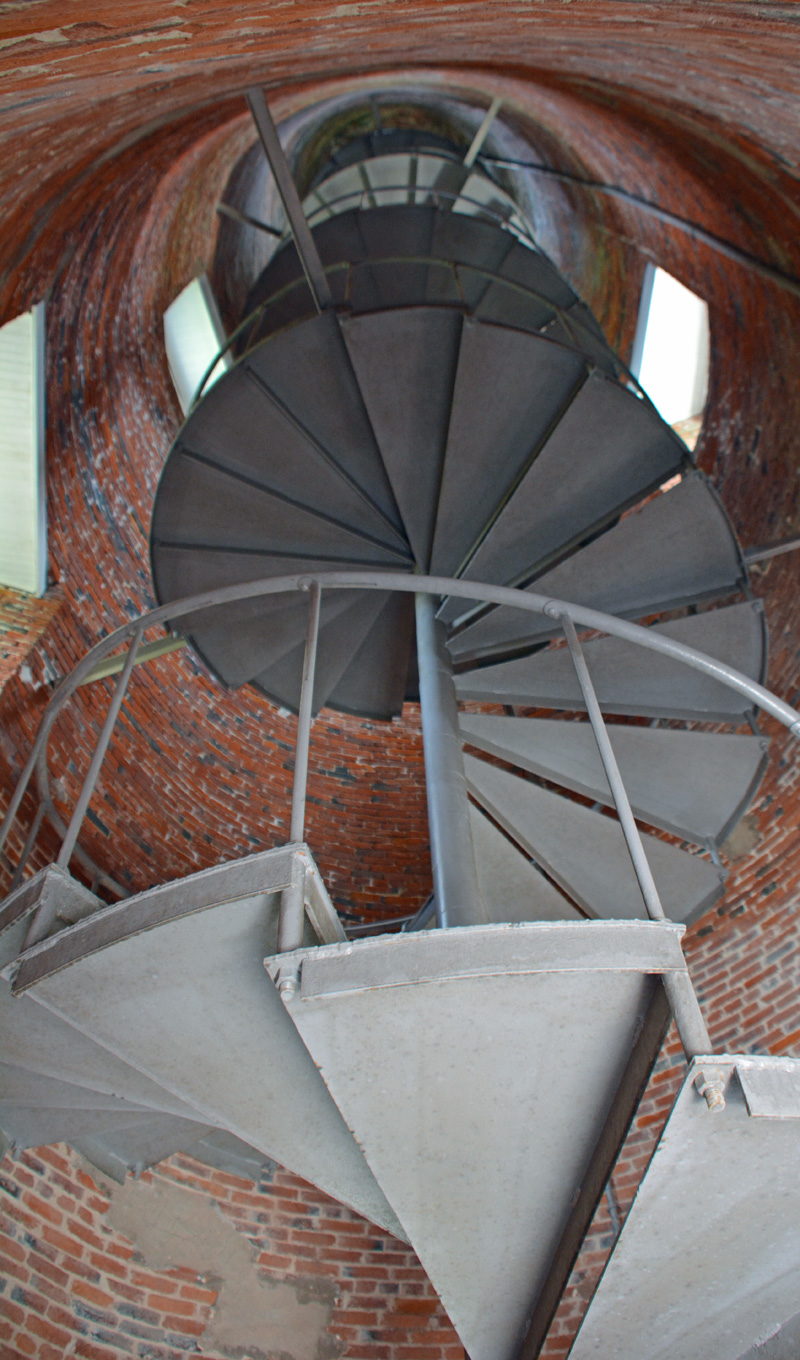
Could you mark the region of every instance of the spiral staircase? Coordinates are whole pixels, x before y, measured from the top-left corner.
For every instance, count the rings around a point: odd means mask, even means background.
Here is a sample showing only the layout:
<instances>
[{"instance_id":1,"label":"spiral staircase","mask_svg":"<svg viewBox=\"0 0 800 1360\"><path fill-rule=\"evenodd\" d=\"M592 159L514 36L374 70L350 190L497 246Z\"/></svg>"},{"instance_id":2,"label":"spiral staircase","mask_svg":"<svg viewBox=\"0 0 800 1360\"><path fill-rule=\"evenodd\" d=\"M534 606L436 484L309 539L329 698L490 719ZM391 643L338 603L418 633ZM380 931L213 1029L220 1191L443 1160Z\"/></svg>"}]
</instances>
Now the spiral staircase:
<instances>
[{"instance_id":1,"label":"spiral staircase","mask_svg":"<svg viewBox=\"0 0 800 1360\"><path fill-rule=\"evenodd\" d=\"M766 632L733 531L713 488L613 354L588 310L486 187L471 194L454 150L406 139L402 152L373 145L348 164L370 174L370 201L328 207L308 244L287 240L256 282L233 344L237 362L194 405L167 459L155 504L151 543L154 584L163 605L263 578L357 571L373 578L368 589L322 591L311 705L389 722L408 700L422 699L438 926L423 914L400 933L348 941L306 847L294 842L106 906L58 865L23 883L0 907L5 1032L0 1127L15 1148L65 1139L110 1174L123 1175L182 1148L247 1174L271 1157L414 1245L473 1360L535 1356L662 1042L674 997L689 987L679 936L723 891L716 852L749 804L767 759L748 694L619 636L588 636L581 646L631 806L666 919L649 920L587 707L591 707L557 617L485 601L488 582L643 623L656 635L697 649L760 684L766 672ZM703 1337L704 1357L737 1357L792 1309L792 1285L763 1281L776 1260L795 1263L800 1077L787 1061L712 1057L701 1027L684 1088L572 1355L697 1357L697 1328L713 1288L726 1320ZM227 687L251 683L279 706L300 710L309 613L307 595L289 590L193 609L187 627L192 646ZM694 1253L694 1294L666 1252L659 1281L671 1320L663 1342L652 1340L648 1264L655 1240L688 1210L698 1179L715 1205L750 1214L751 1242ZM303 926L288 951L281 935L282 902L299 891ZM413 579L432 576L462 583L461 593L420 591L414 608ZM383 572L408 576L409 590L382 589ZM767 1264L747 1270L759 1231Z\"/></svg>"}]
</instances>

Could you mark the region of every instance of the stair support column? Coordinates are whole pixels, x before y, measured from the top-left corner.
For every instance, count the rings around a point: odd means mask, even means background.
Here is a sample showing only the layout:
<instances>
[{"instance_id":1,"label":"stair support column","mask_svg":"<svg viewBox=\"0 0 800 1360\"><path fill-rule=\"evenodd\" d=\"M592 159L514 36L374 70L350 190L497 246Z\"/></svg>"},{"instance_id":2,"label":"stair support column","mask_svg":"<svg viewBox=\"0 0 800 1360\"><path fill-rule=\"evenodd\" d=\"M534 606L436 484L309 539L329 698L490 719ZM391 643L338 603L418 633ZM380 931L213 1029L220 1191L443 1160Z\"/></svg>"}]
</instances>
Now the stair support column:
<instances>
[{"instance_id":1,"label":"stair support column","mask_svg":"<svg viewBox=\"0 0 800 1360\"><path fill-rule=\"evenodd\" d=\"M435 618L433 598L427 594L417 593L415 597L417 650L433 882L438 925L442 927L487 924L489 918L479 890L472 839L456 697L449 654L445 642L445 626Z\"/></svg>"}]
</instances>

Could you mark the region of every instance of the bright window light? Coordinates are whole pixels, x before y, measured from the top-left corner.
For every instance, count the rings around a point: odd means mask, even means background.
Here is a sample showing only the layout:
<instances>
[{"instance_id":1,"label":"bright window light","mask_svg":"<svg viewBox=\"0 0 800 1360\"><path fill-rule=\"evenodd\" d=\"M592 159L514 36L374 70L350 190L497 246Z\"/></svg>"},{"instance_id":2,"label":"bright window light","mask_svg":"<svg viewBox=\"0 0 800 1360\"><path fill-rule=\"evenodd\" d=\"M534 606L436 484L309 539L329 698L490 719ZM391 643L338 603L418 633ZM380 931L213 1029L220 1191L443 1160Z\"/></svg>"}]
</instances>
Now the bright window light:
<instances>
[{"instance_id":1,"label":"bright window light","mask_svg":"<svg viewBox=\"0 0 800 1360\"><path fill-rule=\"evenodd\" d=\"M188 411L209 368L225 343L226 338L217 307L206 276L199 275L177 296L164 313L164 336L169 368L178 399L184 414ZM231 366L231 357L226 353L213 368L205 385L206 390L214 382Z\"/></svg>"},{"instance_id":2,"label":"bright window light","mask_svg":"<svg viewBox=\"0 0 800 1360\"><path fill-rule=\"evenodd\" d=\"M709 345L708 309L706 302L661 268L648 265L642 295L631 369L665 421L671 425L700 415L705 405L708 381Z\"/></svg>"},{"instance_id":3,"label":"bright window light","mask_svg":"<svg viewBox=\"0 0 800 1360\"><path fill-rule=\"evenodd\" d=\"M37 595L45 594L47 582L46 506L44 458L44 307L40 305L0 327L0 584Z\"/></svg>"}]
</instances>

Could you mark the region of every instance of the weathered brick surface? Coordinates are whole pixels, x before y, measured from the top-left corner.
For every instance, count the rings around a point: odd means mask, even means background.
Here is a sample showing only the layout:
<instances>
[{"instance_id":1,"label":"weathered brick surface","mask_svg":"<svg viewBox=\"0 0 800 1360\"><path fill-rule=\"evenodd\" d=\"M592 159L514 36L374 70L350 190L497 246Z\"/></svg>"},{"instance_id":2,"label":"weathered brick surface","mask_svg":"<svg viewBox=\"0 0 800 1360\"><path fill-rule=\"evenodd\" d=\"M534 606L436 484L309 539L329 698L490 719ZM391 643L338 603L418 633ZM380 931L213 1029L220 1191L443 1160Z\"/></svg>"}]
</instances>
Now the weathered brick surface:
<instances>
[{"instance_id":1,"label":"weathered brick surface","mask_svg":"<svg viewBox=\"0 0 800 1360\"><path fill-rule=\"evenodd\" d=\"M240 7L233 41L230 6L202 0L167 15L148 0L63 7L46 0L0 17L4 95L0 118L0 315L8 318L48 292L50 567L64 603L19 671L17 650L0 700L0 785L19 769L53 683L95 639L152 602L145 542L158 472L179 420L161 352L160 319L165 302L215 253L215 203L251 135L237 92L256 79L267 79L281 114L343 88L358 74L403 65L418 81L503 93L546 164L657 203L791 275L800 273L796 212L798 67L786 55L797 47L798 18L786 4L711 1L628 4L615 0L486 4L397 0L381 7L322 3ZM616 344L629 346L643 263L654 258L709 299L713 353L709 409L698 450L747 546L798 532L798 297L625 198L542 176L537 182L537 226L542 242L595 308ZM87 828L86 847L120 882L135 889L286 838L293 725L255 695L225 695L188 653L158 660L135 679ZM50 1149L3 1163L8 1186L0 1340L10 1356L171 1359L196 1349L217 1295L209 1282L147 1268L104 1219L105 1200L69 1152ZM177 1159L155 1173L210 1195L253 1246L265 1277L334 1277L341 1294L332 1329L346 1355L371 1360L460 1360L462 1353L412 1255L282 1172L260 1191ZM751 813L754 851L731 861L727 897L688 933L687 952L718 1046L800 1053L798 761L781 729L765 723L774 742L769 771ZM352 912L390 916L419 905L429 885L417 712L387 727L326 714L315 729L308 835L338 902ZM790 555L753 573L772 622L770 684L792 702L799 702L797 564ZM613 1212L623 1219L680 1077L679 1050L670 1040L614 1178ZM54 733L52 765L58 806L69 807L112 684L81 693ZM546 1345L546 1356L564 1356L614 1234L608 1204L603 1205ZM29 799L10 849L16 853L35 805ZM42 834L36 864L53 854L53 837Z\"/></svg>"}]
</instances>

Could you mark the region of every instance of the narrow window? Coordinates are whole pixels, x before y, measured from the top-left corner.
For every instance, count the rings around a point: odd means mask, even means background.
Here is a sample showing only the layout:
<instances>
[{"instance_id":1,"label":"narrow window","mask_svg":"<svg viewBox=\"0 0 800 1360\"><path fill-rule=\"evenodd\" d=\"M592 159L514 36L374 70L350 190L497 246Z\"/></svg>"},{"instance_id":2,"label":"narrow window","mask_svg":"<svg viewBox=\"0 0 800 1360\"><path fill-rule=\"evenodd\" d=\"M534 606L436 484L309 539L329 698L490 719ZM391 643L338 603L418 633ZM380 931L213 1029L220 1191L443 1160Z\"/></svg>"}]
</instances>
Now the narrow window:
<instances>
[{"instance_id":1,"label":"narrow window","mask_svg":"<svg viewBox=\"0 0 800 1360\"><path fill-rule=\"evenodd\" d=\"M44 306L40 305L0 327L0 584L36 595L44 595L47 584L47 551L44 449Z\"/></svg>"},{"instance_id":2,"label":"narrow window","mask_svg":"<svg viewBox=\"0 0 800 1360\"><path fill-rule=\"evenodd\" d=\"M189 283L167 308L163 318L165 345L170 373L182 410L185 415L197 397L202 383L206 391L233 362L227 352L214 364L226 340L218 310L206 276L199 275Z\"/></svg>"},{"instance_id":3,"label":"narrow window","mask_svg":"<svg viewBox=\"0 0 800 1360\"><path fill-rule=\"evenodd\" d=\"M631 369L665 421L673 426L694 423L698 430L707 396L709 357L709 336L708 309L706 302L661 268L648 264L644 281Z\"/></svg>"}]
</instances>

